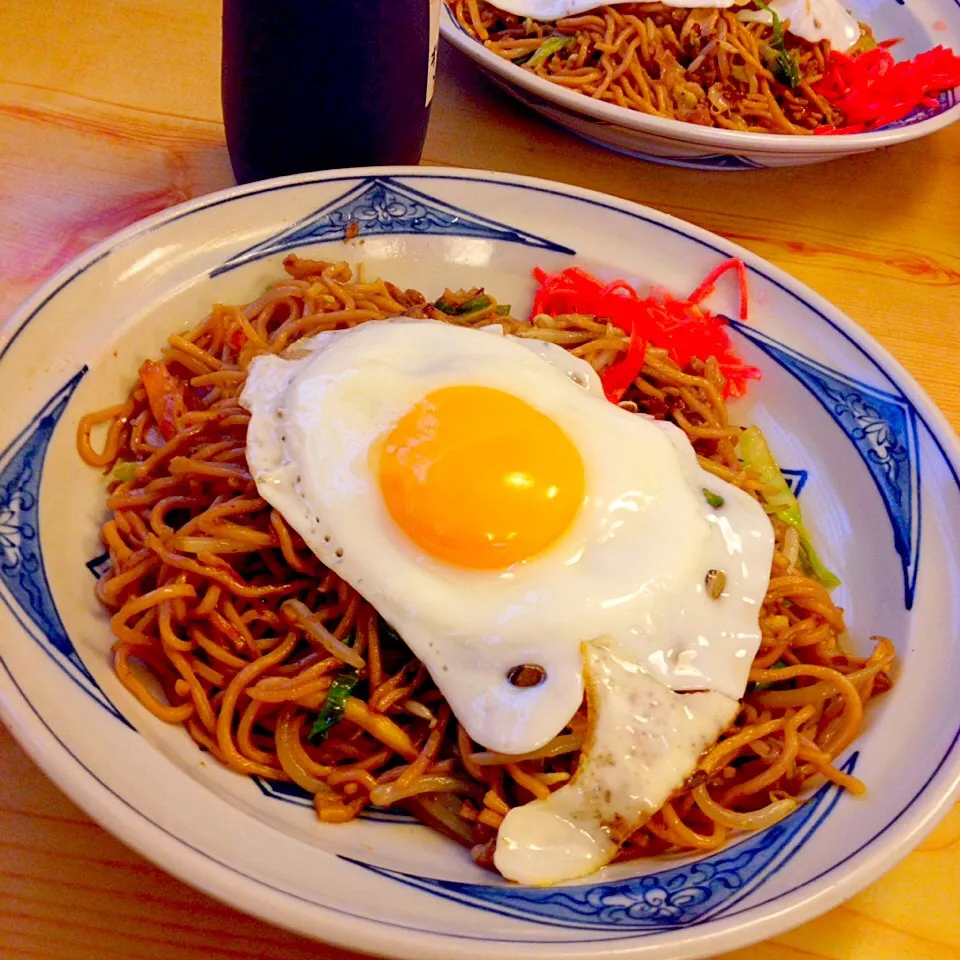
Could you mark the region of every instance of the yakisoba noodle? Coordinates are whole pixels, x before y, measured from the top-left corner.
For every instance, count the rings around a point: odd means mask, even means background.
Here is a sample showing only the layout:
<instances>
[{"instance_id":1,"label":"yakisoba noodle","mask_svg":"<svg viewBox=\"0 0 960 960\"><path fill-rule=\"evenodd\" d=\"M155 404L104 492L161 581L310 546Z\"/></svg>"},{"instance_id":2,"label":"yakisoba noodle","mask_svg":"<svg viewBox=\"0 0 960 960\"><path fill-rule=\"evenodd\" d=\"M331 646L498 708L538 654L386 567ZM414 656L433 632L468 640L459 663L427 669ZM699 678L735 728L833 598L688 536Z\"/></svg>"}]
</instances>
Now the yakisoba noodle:
<instances>
[{"instance_id":1,"label":"yakisoba noodle","mask_svg":"<svg viewBox=\"0 0 960 960\"><path fill-rule=\"evenodd\" d=\"M258 493L245 463L245 437L250 415L238 403L250 359L263 351L281 351L301 336L405 314L479 326L496 318L511 334L557 342L600 370L617 361L628 345L621 330L589 316L537 317L533 324L498 315L495 300L468 316L449 318L414 292L354 278L348 265L291 259L285 263L289 276L245 307L219 306L191 333L171 336L161 364L144 364L142 378L172 376L187 384L175 432L155 417L142 381L121 404L82 419L77 442L84 461L122 476L108 496L109 518L101 531L112 565L95 590L112 615L115 667L120 680L156 717L183 725L200 746L236 772L295 783L314 796L317 815L324 822L350 821L368 805L401 806L471 848L477 862L490 866L496 830L507 810L564 784L575 767L587 721L584 708L550 744L521 758L492 754L471 741L419 663L369 604L320 562ZM701 759L694 775L624 846L620 858L722 846L733 831L768 826L794 809L804 788L821 777L861 794L863 784L834 767L834 760L859 734L865 702L888 688L893 646L881 638L867 659L843 650L844 616L821 585L797 570L799 543L795 529L775 520L776 546L770 586L759 618L763 636L740 712L733 725ZM706 469L754 494L760 486L735 455L739 428L728 423L719 371L712 358L681 371L661 350L649 349L641 376L623 399L627 405L675 422L687 433ZM311 744L307 734L344 664L357 668L361 678L325 741Z\"/></svg>"},{"instance_id":2,"label":"yakisoba noodle","mask_svg":"<svg viewBox=\"0 0 960 960\"><path fill-rule=\"evenodd\" d=\"M481 0L446 0L463 29L493 52L520 65L540 47L546 36L573 36L574 42L529 69L549 81L592 98L651 115L731 130L807 135L820 125L840 126L844 119L813 87L824 75L830 48L827 42L810 43L789 33L785 35L786 48L795 59L800 78L795 87L786 86L777 79L772 25L739 20L734 9L670 7L660 3L628 3L616 6L599 6L593 11L547 23L508 14Z\"/></svg>"}]
</instances>

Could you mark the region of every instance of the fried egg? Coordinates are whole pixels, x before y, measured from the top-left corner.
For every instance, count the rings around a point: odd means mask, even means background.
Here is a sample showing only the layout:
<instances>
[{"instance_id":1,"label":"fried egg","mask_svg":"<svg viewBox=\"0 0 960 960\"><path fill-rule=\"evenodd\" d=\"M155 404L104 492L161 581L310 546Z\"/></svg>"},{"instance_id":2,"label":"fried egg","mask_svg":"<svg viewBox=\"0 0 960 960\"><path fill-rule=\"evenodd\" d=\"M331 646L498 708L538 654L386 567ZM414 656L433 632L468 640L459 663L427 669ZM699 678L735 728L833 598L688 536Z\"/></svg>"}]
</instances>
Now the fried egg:
<instances>
[{"instance_id":1,"label":"fried egg","mask_svg":"<svg viewBox=\"0 0 960 960\"><path fill-rule=\"evenodd\" d=\"M703 470L686 436L677 427L609 404L590 365L554 344L505 336L499 327L476 330L433 321L400 319L366 324L299 342L287 357L264 355L253 360L241 401L251 413L246 455L260 494L278 510L319 558L366 597L424 664L456 716L474 740L491 750L516 755L537 749L562 731L582 703L590 643L606 637L622 661L660 691L653 730L670 762L637 766L610 736L617 724L595 723L594 752L626 756L623 783L644 777L649 798L664 800L733 715L759 643L758 613L767 588L773 548L772 525L755 499ZM515 865L537 861L521 824L504 850L504 876L540 883L580 875L564 858L528 872ZM631 809L632 790L611 789L605 810ZM713 691L706 715L685 708L698 700L672 692ZM600 853L572 855L595 870L613 846L598 840ZM533 686L518 683L518 669L532 666ZM595 707L614 682L593 686ZM594 822L597 837L610 836L603 816Z\"/></svg>"}]
</instances>

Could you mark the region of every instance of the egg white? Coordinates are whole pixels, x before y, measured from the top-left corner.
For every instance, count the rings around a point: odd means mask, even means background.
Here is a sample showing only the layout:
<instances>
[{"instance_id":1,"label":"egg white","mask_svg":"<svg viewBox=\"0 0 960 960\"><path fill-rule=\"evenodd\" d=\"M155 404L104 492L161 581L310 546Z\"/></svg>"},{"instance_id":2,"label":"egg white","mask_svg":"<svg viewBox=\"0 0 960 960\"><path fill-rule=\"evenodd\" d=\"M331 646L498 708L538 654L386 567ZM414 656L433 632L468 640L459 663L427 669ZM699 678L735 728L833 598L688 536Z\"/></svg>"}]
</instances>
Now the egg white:
<instances>
[{"instance_id":1,"label":"egg white","mask_svg":"<svg viewBox=\"0 0 960 960\"><path fill-rule=\"evenodd\" d=\"M592 873L612 860L625 840L650 816L656 812L695 769L700 756L733 721L740 708L738 700L710 691L679 695L663 685L609 637L585 643L585 671L590 686L591 722L589 734L572 779L543 799L510 809L498 831L494 859L497 868L505 878L529 885L556 883Z\"/></svg>"},{"instance_id":2,"label":"egg white","mask_svg":"<svg viewBox=\"0 0 960 960\"><path fill-rule=\"evenodd\" d=\"M455 714L475 740L493 750L519 754L546 743L561 730L579 706L583 695L582 641L611 636L655 677L675 690L714 690L734 699L741 697L759 640L758 614L767 586L774 541L769 520L754 499L702 470L685 435L674 426L623 411L603 398L593 369L563 349L436 322L403 320L371 323L298 343L294 358L263 356L253 361L241 402L252 412L246 455L261 495L282 513L319 558L367 598L425 664ZM586 500L569 530L548 550L503 572L468 570L441 563L422 553L395 525L382 501L372 449L392 426L427 394L442 387L468 384L502 389L529 403L559 424L579 450L585 466ZM537 687L517 688L506 679L509 668L526 662L544 666L547 679ZM719 600L708 597L703 579L710 568L726 573L726 588ZM712 509L702 494L705 488L725 498L722 508Z\"/></svg>"}]
</instances>

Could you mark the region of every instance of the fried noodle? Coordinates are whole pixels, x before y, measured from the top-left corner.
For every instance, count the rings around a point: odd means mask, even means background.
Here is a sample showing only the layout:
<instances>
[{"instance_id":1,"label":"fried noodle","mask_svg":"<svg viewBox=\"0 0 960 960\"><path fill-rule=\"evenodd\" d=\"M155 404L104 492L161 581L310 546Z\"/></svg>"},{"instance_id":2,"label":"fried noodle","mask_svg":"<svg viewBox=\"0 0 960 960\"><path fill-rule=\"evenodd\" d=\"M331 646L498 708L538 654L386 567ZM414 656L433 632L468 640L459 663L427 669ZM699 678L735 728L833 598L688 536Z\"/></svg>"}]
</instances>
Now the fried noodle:
<instances>
[{"instance_id":1,"label":"fried noodle","mask_svg":"<svg viewBox=\"0 0 960 960\"><path fill-rule=\"evenodd\" d=\"M88 464L114 471L102 534L111 569L96 584L96 594L111 613L115 673L142 705L165 722L182 724L201 748L238 773L297 784L313 796L317 815L324 822L350 821L369 805L398 805L472 849L475 861L490 867L497 827L511 807L541 797L566 782L575 768L587 721L584 706L553 742L520 758L490 753L472 742L421 665L370 604L318 560L280 514L259 497L244 456L249 414L238 402L251 359L316 333L408 314L476 326L499 321L509 334L557 342L599 370L619 361L630 341L623 331L593 316L537 317L531 322L498 315L495 299L466 316L448 317L416 292L354 278L348 265L286 258L287 276L243 308L219 305L192 332L171 336L161 364L144 363L140 380L123 403L84 417L78 428L78 452ZM843 649L844 616L824 588L799 570L793 529L773 519L776 542L769 589L760 614L762 640L737 720L701 759L693 776L622 848L621 859L667 852L715 849L735 831L763 827L792 811L806 787L825 779L860 794L864 786L833 763L861 730L864 703L889 688L894 645L881 637L865 659ZM680 370L661 349L649 348L642 373L623 399L625 407L672 420L685 431L705 468L757 497L761 484L737 459L738 427L730 424L722 396L723 379L712 357ZM339 674L356 668L360 677L325 739L311 742L310 729ZM173 421L149 389L160 378L181 400ZM480 292L447 293L444 298L463 301Z\"/></svg>"},{"instance_id":2,"label":"fried noodle","mask_svg":"<svg viewBox=\"0 0 960 960\"><path fill-rule=\"evenodd\" d=\"M797 71L795 87L784 83L778 68L772 24L739 20L736 8L678 8L659 3L630 3L603 7L548 23L506 13L484 0L445 0L464 31L495 54L548 81L591 98L645 114L730 130L785 134L809 134L819 126L842 126L844 117L813 88L824 76L830 49L828 41L812 43L788 33L784 37L786 54L794 59ZM547 38L569 38L569 42L541 60L533 56ZM861 23L863 34L873 36L867 27Z\"/></svg>"}]
</instances>

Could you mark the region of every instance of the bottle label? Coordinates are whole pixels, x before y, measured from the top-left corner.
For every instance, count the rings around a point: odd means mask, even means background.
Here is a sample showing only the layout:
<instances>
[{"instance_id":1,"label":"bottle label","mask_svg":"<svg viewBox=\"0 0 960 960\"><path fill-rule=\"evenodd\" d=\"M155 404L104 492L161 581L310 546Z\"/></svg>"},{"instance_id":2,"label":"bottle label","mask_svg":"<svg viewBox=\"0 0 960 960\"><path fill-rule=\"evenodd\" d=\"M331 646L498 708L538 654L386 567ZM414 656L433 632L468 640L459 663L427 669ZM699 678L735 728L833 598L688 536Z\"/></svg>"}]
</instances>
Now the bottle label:
<instances>
[{"instance_id":1,"label":"bottle label","mask_svg":"<svg viewBox=\"0 0 960 960\"><path fill-rule=\"evenodd\" d=\"M429 6L429 31L428 60L428 72L426 90L426 105L429 106L433 98L434 93L439 43L439 31L442 0L428 0Z\"/></svg>"}]
</instances>

